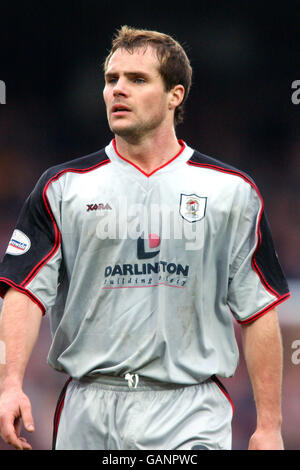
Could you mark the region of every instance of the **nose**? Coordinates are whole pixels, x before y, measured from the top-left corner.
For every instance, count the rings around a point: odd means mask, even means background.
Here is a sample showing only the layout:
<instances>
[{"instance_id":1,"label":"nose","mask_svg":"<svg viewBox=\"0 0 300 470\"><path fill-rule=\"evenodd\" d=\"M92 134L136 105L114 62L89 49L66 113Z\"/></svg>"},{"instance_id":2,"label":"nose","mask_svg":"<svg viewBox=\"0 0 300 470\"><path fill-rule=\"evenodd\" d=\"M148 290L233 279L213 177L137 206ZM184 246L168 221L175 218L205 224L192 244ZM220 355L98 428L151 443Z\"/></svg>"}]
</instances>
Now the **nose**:
<instances>
[{"instance_id":1,"label":"nose","mask_svg":"<svg viewBox=\"0 0 300 470\"><path fill-rule=\"evenodd\" d=\"M128 96L128 91L127 91L125 82L120 77L115 84L113 90L113 96Z\"/></svg>"}]
</instances>

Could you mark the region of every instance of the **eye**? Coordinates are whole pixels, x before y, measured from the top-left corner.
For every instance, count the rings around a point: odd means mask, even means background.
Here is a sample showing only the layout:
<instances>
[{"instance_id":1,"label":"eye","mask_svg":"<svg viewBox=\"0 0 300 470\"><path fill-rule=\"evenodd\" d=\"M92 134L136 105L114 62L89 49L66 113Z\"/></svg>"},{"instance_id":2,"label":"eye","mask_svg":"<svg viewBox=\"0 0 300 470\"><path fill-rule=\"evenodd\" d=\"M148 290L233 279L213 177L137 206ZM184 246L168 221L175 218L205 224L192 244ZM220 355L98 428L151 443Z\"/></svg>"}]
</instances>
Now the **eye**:
<instances>
[{"instance_id":1,"label":"eye","mask_svg":"<svg viewBox=\"0 0 300 470\"><path fill-rule=\"evenodd\" d=\"M118 78L116 77L108 77L106 80L107 83L112 84L117 82Z\"/></svg>"},{"instance_id":2,"label":"eye","mask_svg":"<svg viewBox=\"0 0 300 470\"><path fill-rule=\"evenodd\" d=\"M133 81L136 83L140 84L145 83L145 79L141 77L137 77L133 78Z\"/></svg>"}]
</instances>

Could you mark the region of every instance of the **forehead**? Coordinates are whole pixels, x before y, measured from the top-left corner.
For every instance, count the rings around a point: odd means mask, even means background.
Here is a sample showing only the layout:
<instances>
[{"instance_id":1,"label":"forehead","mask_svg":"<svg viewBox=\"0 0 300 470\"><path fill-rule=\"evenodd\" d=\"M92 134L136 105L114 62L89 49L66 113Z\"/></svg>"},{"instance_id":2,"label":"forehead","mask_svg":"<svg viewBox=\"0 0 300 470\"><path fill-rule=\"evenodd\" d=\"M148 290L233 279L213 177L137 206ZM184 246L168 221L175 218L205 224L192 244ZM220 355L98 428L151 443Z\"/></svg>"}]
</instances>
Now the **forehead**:
<instances>
[{"instance_id":1,"label":"forehead","mask_svg":"<svg viewBox=\"0 0 300 470\"><path fill-rule=\"evenodd\" d=\"M159 67L159 63L156 52L154 48L150 46L146 47L141 47L128 51L124 48L120 48L116 50L108 62L106 72L133 71L137 68L146 72L158 72Z\"/></svg>"}]
</instances>

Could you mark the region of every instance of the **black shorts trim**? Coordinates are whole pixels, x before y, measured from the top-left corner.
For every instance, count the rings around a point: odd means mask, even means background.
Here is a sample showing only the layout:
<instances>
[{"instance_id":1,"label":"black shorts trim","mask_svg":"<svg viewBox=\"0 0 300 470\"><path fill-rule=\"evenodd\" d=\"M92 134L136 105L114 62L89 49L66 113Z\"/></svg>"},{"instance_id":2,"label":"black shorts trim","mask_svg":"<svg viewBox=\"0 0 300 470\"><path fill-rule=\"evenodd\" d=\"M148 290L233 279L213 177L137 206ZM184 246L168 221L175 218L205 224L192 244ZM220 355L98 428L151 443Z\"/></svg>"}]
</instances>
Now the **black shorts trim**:
<instances>
[{"instance_id":1,"label":"black shorts trim","mask_svg":"<svg viewBox=\"0 0 300 470\"><path fill-rule=\"evenodd\" d=\"M229 401L232 408L232 412L234 416L234 404L226 388L222 383L219 378L215 375L214 375L210 378L214 381L221 391L225 396L228 400Z\"/></svg>"},{"instance_id":2,"label":"black shorts trim","mask_svg":"<svg viewBox=\"0 0 300 470\"><path fill-rule=\"evenodd\" d=\"M52 446L52 450L55 450L58 428L61 414L64 404L65 397L67 389L67 388L72 379L71 377L70 377L65 384L59 396L56 408L54 415L53 427Z\"/></svg>"}]
</instances>

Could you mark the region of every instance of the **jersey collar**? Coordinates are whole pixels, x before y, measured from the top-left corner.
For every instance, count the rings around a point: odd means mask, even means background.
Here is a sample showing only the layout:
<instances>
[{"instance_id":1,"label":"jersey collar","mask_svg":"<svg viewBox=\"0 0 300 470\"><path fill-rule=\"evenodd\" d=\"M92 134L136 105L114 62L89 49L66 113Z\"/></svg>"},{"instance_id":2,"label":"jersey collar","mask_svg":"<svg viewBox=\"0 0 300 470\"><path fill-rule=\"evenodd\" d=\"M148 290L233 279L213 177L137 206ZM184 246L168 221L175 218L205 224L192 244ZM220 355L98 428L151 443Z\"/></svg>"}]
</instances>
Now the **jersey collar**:
<instances>
[{"instance_id":1,"label":"jersey collar","mask_svg":"<svg viewBox=\"0 0 300 470\"><path fill-rule=\"evenodd\" d=\"M134 168L147 177L151 176L159 171L160 172L163 170L168 169L182 162L186 162L190 158L194 151L182 140L177 140L181 146L180 151L173 157L168 161L154 170L150 173L147 173L144 171L137 165L131 162L125 158L120 155L116 147L115 138L110 143L105 149L106 154L112 162L116 162L120 164L125 167L130 167Z\"/></svg>"}]
</instances>

